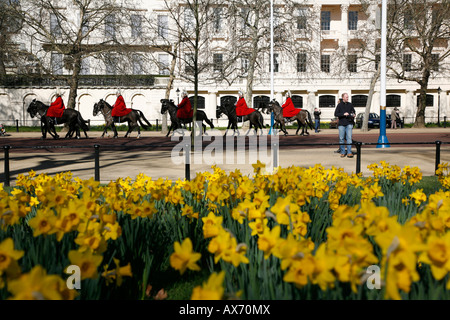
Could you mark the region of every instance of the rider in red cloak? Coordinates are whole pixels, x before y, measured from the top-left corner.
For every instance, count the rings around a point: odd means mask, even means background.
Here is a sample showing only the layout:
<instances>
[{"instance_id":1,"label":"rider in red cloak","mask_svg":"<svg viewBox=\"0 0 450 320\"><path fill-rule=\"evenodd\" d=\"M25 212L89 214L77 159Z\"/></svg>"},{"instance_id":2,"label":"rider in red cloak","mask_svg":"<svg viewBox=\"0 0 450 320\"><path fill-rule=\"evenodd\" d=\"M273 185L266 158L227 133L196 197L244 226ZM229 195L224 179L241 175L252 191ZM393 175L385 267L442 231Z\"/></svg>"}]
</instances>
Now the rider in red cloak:
<instances>
[{"instance_id":1,"label":"rider in red cloak","mask_svg":"<svg viewBox=\"0 0 450 320\"><path fill-rule=\"evenodd\" d=\"M183 90L182 97L183 97L182 101L178 104L177 117L178 118L182 119L191 118L193 117L193 109L191 103L185 90Z\"/></svg>"},{"instance_id":2,"label":"rider in red cloak","mask_svg":"<svg viewBox=\"0 0 450 320\"><path fill-rule=\"evenodd\" d=\"M241 91L239 91L239 98L237 102L236 103L236 115L239 116L244 116L250 114L256 110L252 108L248 108L248 107Z\"/></svg>"},{"instance_id":3,"label":"rider in red cloak","mask_svg":"<svg viewBox=\"0 0 450 320\"><path fill-rule=\"evenodd\" d=\"M288 118L293 117L299 113L301 109L296 109L292 101L290 92L287 93L286 94L286 100L284 104L282 105L283 111L283 116L284 118Z\"/></svg>"},{"instance_id":4,"label":"rider in red cloak","mask_svg":"<svg viewBox=\"0 0 450 320\"><path fill-rule=\"evenodd\" d=\"M56 98L54 102L52 102L47 111L46 116L55 118L61 118L63 115L65 108L64 103L61 96L59 88L56 93Z\"/></svg>"},{"instance_id":5,"label":"rider in red cloak","mask_svg":"<svg viewBox=\"0 0 450 320\"><path fill-rule=\"evenodd\" d=\"M111 111L111 116L116 117L120 117L125 116L133 110L130 108L126 108L126 105L124 99L119 90L116 93L117 97L116 101L113 106L112 113Z\"/></svg>"}]
</instances>

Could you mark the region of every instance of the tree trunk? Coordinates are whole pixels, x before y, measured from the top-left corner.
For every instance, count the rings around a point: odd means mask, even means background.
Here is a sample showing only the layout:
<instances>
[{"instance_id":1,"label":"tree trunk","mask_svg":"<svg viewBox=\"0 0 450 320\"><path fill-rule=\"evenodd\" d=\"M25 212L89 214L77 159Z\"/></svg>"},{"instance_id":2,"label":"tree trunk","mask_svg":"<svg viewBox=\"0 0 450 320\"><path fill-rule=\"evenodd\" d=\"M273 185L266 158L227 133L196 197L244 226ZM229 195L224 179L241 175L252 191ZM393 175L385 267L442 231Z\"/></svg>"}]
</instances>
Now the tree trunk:
<instances>
[{"instance_id":1,"label":"tree trunk","mask_svg":"<svg viewBox=\"0 0 450 320\"><path fill-rule=\"evenodd\" d=\"M365 109L365 113L364 118L361 129L362 132L367 132L368 130L368 122L369 118L370 108L372 104L373 95L375 87L381 72L380 63L378 66L377 72L373 74L371 81L369 93L368 98Z\"/></svg>"}]
</instances>

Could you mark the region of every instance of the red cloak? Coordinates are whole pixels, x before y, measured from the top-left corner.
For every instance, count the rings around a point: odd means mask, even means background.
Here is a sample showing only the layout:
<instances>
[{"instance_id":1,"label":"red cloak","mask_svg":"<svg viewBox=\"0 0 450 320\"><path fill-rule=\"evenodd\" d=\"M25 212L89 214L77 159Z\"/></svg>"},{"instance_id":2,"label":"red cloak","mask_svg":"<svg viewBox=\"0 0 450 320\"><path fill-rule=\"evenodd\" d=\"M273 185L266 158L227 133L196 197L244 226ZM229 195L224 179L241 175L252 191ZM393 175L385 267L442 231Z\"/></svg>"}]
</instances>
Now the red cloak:
<instances>
[{"instance_id":1,"label":"red cloak","mask_svg":"<svg viewBox=\"0 0 450 320\"><path fill-rule=\"evenodd\" d=\"M64 103L61 97L62 96L58 96L54 102L52 103L51 104L47 111L46 115L49 117L55 117L59 118L62 117L65 109Z\"/></svg>"},{"instance_id":2,"label":"red cloak","mask_svg":"<svg viewBox=\"0 0 450 320\"><path fill-rule=\"evenodd\" d=\"M177 117L182 119L191 118L193 117L193 111L191 103L188 97L186 95L182 100L178 106L177 115Z\"/></svg>"},{"instance_id":3,"label":"red cloak","mask_svg":"<svg viewBox=\"0 0 450 320\"><path fill-rule=\"evenodd\" d=\"M121 117L126 115L132 111L132 109L130 108L126 108L126 105L122 95L119 95L113 107L111 114L111 116L116 117Z\"/></svg>"},{"instance_id":4,"label":"red cloak","mask_svg":"<svg viewBox=\"0 0 450 320\"><path fill-rule=\"evenodd\" d=\"M293 117L299 113L301 109L296 109L290 97L289 96L286 100L286 102L282 105L283 111L283 117L287 118L292 117Z\"/></svg>"},{"instance_id":5,"label":"red cloak","mask_svg":"<svg viewBox=\"0 0 450 320\"><path fill-rule=\"evenodd\" d=\"M240 97L236 104L236 115L239 116L244 116L250 114L256 110L252 108L248 108L248 107L244 98L242 97Z\"/></svg>"}]
</instances>

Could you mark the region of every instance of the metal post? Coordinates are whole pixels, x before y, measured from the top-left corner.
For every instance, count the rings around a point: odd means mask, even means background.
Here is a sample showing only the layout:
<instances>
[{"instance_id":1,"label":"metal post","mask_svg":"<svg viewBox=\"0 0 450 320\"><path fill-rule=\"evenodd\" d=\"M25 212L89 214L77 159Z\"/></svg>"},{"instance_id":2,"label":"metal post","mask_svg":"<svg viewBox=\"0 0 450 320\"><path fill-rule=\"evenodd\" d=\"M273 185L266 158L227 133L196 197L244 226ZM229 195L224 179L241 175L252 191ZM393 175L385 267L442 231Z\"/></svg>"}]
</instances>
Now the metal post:
<instances>
[{"instance_id":1,"label":"metal post","mask_svg":"<svg viewBox=\"0 0 450 320\"><path fill-rule=\"evenodd\" d=\"M19 132L19 120L17 119L15 120L16 124L16 132Z\"/></svg>"},{"instance_id":2,"label":"metal post","mask_svg":"<svg viewBox=\"0 0 450 320\"><path fill-rule=\"evenodd\" d=\"M436 144L436 151L435 168L435 173L436 175L436 170L438 170L440 162L440 147L442 143L441 141L437 141L435 142Z\"/></svg>"},{"instance_id":3,"label":"metal post","mask_svg":"<svg viewBox=\"0 0 450 320\"><path fill-rule=\"evenodd\" d=\"M97 143L95 146L94 144L95 152L95 181L100 181L100 173L99 156L99 149L100 147Z\"/></svg>"},{"instance_id":4,"label":"metal post","mask_svg":"<svg viewBox=\"0 0 450 320\"><path fill-rule=\"evenodd\" d=\"M444 116L443 127L446 128L446 116Z\"/></svg>"},{"instance_id":5,"label":"metal post","mask_svg":"<svg viewBox=\"0 0 450 320\"><path fill-rule=\"evenodd\" d=\"M441 126L440 121L440 97L441 89L439 86L437 90L438 92L438 124L439 128Z\"/></svg>"},{"instance_id":6,"label":"metal post","mask_svg":"<svg viewBox=\"0 0 450 320\"><path fill-rule=\"evenodd\" d=\"M10 146L8 145L6 145L2 148L4 148L4 163L5 181L5 186L10 186L10 177L9 158L9 152Z\"/></svg>"},{"instance_id":7,"label":"metal post","mask_svg":"<svg viewBox=\"0 0 450 320\"><path fill-rule=\"evenodd\" d=\"M157 118L156 121L156 131L159 131L159 123Z\"/></svg>"},{"instance_id":8,"label":"metal post","mask_svg":"<svg viewBox=\"0 0 450 320\"><path fill-rule=\"evenodd\" d=\"M356 158L356 174L360 173L361 171L361 147L362 143L358 141L357 143L356 141L356 147L357 151Z\"/></svg>"},{"instance_id":9,"label":"metal post","mask_svg":"<svg viewBox=\"0 0 450 320\"><path fill-rule=\"evenodd\" d=\"M187 181L190 181L190 154L191 148L190 144L186 144L185 147L185 177Z\"/></svg>"},{"instance_id":10,"label":"metal post","mask_svg":"<svg viewBox=\"0 0 450 320\"><path fill-rule=\"evenodd\" d=\"M273 161L273 167L276 168L278 167L278 146L277 141L273 141L275 142L272 142Z\"/></svg>"}]
</instances>

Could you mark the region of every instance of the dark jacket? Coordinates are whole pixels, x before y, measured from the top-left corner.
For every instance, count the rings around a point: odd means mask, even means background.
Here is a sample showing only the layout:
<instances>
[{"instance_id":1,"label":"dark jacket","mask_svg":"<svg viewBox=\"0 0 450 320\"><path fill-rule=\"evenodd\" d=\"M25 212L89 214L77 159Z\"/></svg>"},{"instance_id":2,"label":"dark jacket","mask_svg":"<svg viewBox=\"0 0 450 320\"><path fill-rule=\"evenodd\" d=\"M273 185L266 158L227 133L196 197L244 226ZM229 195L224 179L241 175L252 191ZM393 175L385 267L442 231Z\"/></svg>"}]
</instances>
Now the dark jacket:
<instances>
[{"instance_id":1,"label":"dark jacket","mask_svg":"<svg viewBox=\"0 0 450 320\"><path fill-rule=\"evenodd\" d=\"M340 102L336 107L334 115L339 118L338 126L345 126L350 124L354 124L355 110L351 102L343 103L345 102ZM350 115L346 116L343 114L346 113L346 112Z\"/></svg>"},{"instance_id":2,"label":"dark jacket","mask_svg":"<svg viewBox=\"0 0 450 320\"><path fill-rule=\"evenodd\" d=\"M314 118L318 120L320 120L321 111L314 111Z\"/></svg>"}]
</instances>

